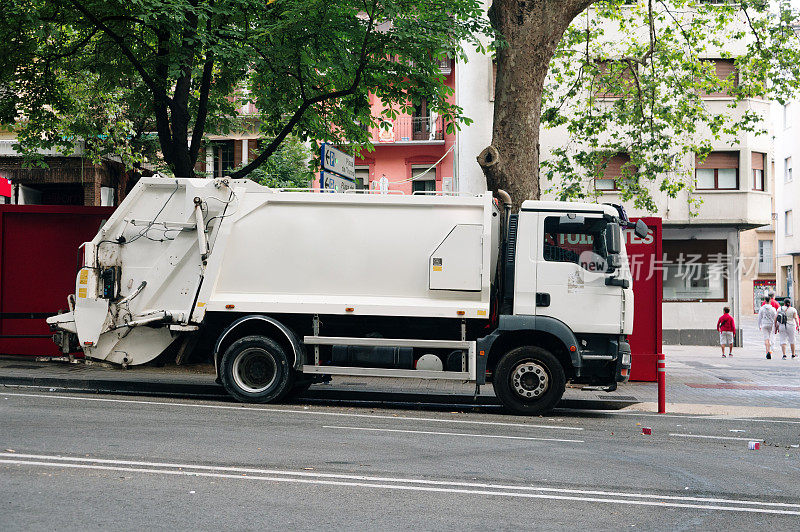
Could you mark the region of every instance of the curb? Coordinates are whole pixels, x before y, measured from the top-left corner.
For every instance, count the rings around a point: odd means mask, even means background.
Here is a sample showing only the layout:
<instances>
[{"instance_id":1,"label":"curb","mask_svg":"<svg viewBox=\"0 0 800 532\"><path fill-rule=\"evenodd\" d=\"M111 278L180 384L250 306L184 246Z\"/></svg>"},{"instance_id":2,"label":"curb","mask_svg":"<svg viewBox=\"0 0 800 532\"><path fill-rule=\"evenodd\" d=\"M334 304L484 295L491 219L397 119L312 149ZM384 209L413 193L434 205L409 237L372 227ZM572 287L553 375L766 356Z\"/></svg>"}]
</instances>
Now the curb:
<instances>
[{"instance_id":1,"label":"curb","mask_svg":"<svg viewBox=\"0 0 800 532\"><path fill-rule=\"evenodd\" d=\"M171 396L178 395L211 397L232 400L221 385L180 382L129 381L96 379L42 377L22 377L0 376L0 385L53 388L65 391L95 393L124 394L143 394L161 396ZM332 387L321 387L313 386L296 400L316 400L357 403L396 404L422 404L453 405L473 407L485 406L500 407L500 401L493 395L480 395L475 398L471 395L431 393L416 393L412 392L355 390ZM639 401L623 400L577 399L567 398L561 400L555 408L595 410L619 410L635 405Z\"/></svg>"}]
</instances>

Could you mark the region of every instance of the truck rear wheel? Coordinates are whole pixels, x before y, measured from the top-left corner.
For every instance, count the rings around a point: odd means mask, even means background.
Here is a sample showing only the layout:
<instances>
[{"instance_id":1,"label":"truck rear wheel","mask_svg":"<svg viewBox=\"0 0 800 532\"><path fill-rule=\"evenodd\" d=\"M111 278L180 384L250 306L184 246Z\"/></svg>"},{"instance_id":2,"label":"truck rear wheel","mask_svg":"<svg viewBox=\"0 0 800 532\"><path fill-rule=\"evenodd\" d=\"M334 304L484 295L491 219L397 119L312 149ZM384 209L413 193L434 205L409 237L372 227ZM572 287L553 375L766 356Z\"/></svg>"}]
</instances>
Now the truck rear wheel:
<instances>
[{"instance_id":1,"label":"truck rear wheel","mask_svg":"<svg viewBox=\"0 0 800 532\"><path fill-rule=\"evenodd\" d=\"M545 349L534 346L523 346L511 350L502 357L495 368L493 379L493 385L496 394L506 408L520 414L537 415L552 410L564 394L566 380L564 370L555 356Z\"/></svg>"},{"instance_id":2,"label":"truck rear wheel","mask_svg":"<svg viewBox=\"0 0 800 532\"><path fill-rule=\"evenodd\" d=\"M230 394L239 401L265 403L280 400L291 390L293 380L288 357L282 347L272 339L262 336L246 336L232 343L225 352L220 363L220 376L223 385Z\"/></svg>"}]
</instances>

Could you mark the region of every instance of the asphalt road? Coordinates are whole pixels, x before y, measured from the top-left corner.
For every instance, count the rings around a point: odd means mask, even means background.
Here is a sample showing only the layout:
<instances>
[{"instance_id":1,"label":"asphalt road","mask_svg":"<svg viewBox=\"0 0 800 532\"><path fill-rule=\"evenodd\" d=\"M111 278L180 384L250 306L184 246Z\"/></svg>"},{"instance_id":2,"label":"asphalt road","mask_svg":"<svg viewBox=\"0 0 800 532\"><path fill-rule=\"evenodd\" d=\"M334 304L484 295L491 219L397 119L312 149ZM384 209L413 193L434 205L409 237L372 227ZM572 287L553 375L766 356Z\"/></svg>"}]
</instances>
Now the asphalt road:
<instances>
[{"instance_id":1,"label":"asphalt road","mask_svg":"<svg viewBox=\"0 0 800 532\"><path fill-rule=\"evenodd\" d=\"M182 529L356 529L360 530L523 529L694 529L753 528L777 530L797 529L800 521L800 448L800 420L714 418L617 412L557 411L552 417L513 417L491 408L444 410L440 407L406 410L399 405L377 408L320 401L280 405L245 405L215 400L79 394L7 387L0 391L0 529L141 529L147 527ZM750 440L761 440L761 450L747 450ZM642 435L642 427L651 427L652 435Z\"/></svg>"}]
</instances>

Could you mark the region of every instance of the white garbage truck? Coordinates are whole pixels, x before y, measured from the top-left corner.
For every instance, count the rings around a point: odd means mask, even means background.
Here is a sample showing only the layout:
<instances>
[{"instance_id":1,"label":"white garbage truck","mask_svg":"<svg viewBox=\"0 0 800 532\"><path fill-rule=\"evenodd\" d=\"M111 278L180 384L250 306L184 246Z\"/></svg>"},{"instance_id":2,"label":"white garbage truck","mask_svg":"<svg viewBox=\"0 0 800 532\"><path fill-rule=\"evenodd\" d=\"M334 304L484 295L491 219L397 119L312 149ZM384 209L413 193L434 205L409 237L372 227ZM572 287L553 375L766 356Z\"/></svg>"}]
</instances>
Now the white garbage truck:
<instances>
[{"instance_id":1,"label":"white garbage truck","mask_svg":"<svg viewBox=\"0 0 800 532\"><path fill-rule=\"evenodd\" d=\"M235 399L250 402L272 402L304 391L313 383L338 375L467 381L479 386L491 381L499 400L514 413L537 414L556 406L568 382L612 389L627 379L631 360L627 335L633 331L633 291L621 230L633 226L619 206L568 202L526 201L518 214L510 214L508 196L444 194L319 193L270 189L248 180L149 177L141 179L92 240L81 246L74 294L68 296L68 311L47 319L64 353L82 350L86 358L127 366L149 363L159 356L213 360L219 381ZM645 234L648 228L639 222L635 232Z\"/></svg>"}]
</instances>

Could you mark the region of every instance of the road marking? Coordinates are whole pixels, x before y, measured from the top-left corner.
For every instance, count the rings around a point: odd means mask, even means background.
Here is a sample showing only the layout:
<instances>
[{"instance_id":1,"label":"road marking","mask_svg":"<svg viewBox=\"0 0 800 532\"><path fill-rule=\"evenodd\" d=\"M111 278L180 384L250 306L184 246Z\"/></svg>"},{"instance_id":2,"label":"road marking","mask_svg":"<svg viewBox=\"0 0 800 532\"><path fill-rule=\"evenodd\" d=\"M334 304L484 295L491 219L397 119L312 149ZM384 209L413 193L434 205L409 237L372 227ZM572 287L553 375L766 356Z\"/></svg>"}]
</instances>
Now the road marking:
<instances>
[{"instance_id":1,"label":"road marking","mask_svg":"<svg viewBox=\"0 0 800 532\"><path fill-rule=\"evenodd\" d=\"M345 430L366 431L385 432L413 434L434 435L459 436L470 437L503 439L544 441L578 443L586 443L582 440L546 438L536 437L508 436L509 435L491 435L467 433L442 432L392 429L363 427L341 426L328 426L324 425L323 428Z\"/></svg>"},{"instance_id":2,"label":"road marking","mask_svg":"<svg viewBox=\"0 0 800 532\"><path fill-rule=\"evenodd\" d=\"M384 477L338 473L331 473L225 466L138 461L81 457L67 457L59 455L48 455L0 452L0 458L24 458L55 461L133 466L161 467L183 469L194 469L208 471L222 471L240 473L250 473L338 479L409 483L432 485L449 485L465 487L490 488L531 491L553 492L586 495L594 495L676 500L682 501L751 504L767 506L796 508L800 509L800 503L782 503L701 497L646 494L640 493L574 489L568 488L555 488L539 486L521 486L499 484L392 477Z\"/></svg>"},{"instance_id":3,"label":"road marking","mask_svg":"<svg viewBox=\"0 0 800 532\"><path fill-rule=\"evenodd\" d=\"M714 439L730 440L743 441L752 441L763 442L763 439L738 437L724 436L702 435L687 434L679 433L670 433L669 436L684 437L691 438Z\"/></svg>"},{"instance_id":4,"label":"road marking","mask_svg":"<svg viewBox=\"0 0 800 532\"><path fill-rule=\"evenodd\" d=\"M43 394L0 392L1 396L13 396L81 401L164 406L173 406L228 410L264 412L269 413L284 413L329 416L410 421L437 422L444 423L531 428L556 429L561 430L583 431L584 427L575 427L559 425L551 425L516 423L469 420L463 420L413 417L409 416L399 416L329 412L324 412L309 410L287 409L263 407L254 407L242 405L216 405L191 403L116 399L106 398L96 398Z\"/></svg>"},{"instance_id":5,"label":"road marking","mask_svg":"<svg viewBox=\"0 0 800 532\"><path fill-rule=\"evenodd\" d=\"M776 503L749 500L723 499L615 492L608 492L527 486L514 486L419 479L387 478L358 475L344 475L306 472L293 472L210 466L149 463L85 458L72 458L0 453L0 463L91 470L99 470L183 476L255 480L278 482L431 492L512 497L517 498L560 500L622 504L629 505L667 507L784 515L800 515L800 504ZM40 457L51 461L24 459L28 457ZM107 463L129 464L127 466L117 465L103 465ZM591 497L581 495L600 495Z\"/></svg>"},{"instance_id":6,"label":"road marking","mask_svg":"<svg viewBox=\"0 0 800 532\"><path fill-rule=\"evenodd\" d=\"M556 408L558 411L574 413L601 414L612 416L641 417L675 418L682 419L694 419L724 421L751 422L794 424L800 424L800 421L773 419L752 418L730 417L715 414L703 415L677 414L663 414L647 412L636 412L638 411L623 412L616 410L596 410L582 409Z\"/></svg>"}]
</instances>

